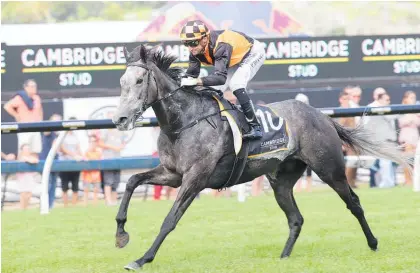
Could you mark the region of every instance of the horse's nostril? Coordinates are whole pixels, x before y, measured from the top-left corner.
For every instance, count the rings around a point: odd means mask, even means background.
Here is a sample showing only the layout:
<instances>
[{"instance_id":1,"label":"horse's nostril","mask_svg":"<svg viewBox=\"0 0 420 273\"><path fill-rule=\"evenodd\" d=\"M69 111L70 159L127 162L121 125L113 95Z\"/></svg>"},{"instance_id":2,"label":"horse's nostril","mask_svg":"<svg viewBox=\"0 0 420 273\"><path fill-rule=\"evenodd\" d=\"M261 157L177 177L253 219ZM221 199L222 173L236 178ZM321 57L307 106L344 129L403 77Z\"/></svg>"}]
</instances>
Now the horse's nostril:
<instances>
[{"instance_id":1,"label":"horse's nostril","mask_svg":"<svg viewBox=\"0 0 420 273\"><path fill-rule=\"evenodd\" d=\"M116 125L117 124L123 124L127 121L127 117L122 117L118 118Z\"/></svg>"}]
</instances>

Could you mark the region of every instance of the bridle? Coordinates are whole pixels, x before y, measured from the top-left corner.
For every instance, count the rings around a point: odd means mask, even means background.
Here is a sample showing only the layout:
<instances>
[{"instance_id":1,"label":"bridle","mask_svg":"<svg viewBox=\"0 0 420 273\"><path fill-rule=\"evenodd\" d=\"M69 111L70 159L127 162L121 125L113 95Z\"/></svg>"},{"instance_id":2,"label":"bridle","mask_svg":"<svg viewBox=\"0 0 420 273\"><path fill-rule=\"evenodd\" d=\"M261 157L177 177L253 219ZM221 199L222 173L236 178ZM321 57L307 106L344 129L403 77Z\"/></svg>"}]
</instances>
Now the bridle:
<instances>
[{"instance_id":1,"label":"bridle","mask_svg":"<svg viewBox=\"0 0 420 273\"><path fill-rule=\"evenodd\" d=\"M182 86L180 86L163 97L154 101L155 102L149 103L148 104L149 96L149 92L147 91L146 99L144 101L139 112L137 113L142 113L148 109L150 107L168 98L174 94L182 88ZM156 78L152 69L151 69L145 64L141 62L133 62L135 63L131 63L127 64L127 67L132 66L140 67L146 70L148 75L147 76L147 82L148 86L146 87L146 91L147 90L149 86L150 78L152 77L155 83L157 93L159 93L159 90ZM137 98L140 99L140 97Z\"/></svg>"}]
</instances>

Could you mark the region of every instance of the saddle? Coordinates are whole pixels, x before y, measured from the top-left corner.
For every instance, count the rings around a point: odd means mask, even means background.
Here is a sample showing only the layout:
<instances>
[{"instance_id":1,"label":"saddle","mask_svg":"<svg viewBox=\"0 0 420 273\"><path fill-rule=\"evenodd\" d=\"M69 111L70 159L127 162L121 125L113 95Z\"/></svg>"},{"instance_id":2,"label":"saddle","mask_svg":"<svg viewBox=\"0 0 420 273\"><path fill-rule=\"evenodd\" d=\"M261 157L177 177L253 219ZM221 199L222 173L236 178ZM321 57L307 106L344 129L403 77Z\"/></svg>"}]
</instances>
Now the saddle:
<instances>
[{"instance_id":1,"label":"saddle","mask_svg":"<svg viewBox=\"0 0 420 273\"><path fill-rule=\"evenodd\" d=\"M263 130L263 137L260 139L249 141L249 153L248 158L252 158L275 152L282 150L286 150L289 142L289 137L287 125L287 122L268 106L259 105L255 105L255 110L256 116ZM250 128L242 111L240 105L235 105L218 95L213 94L213 98L218 102L222 120L228 121L230 125L233 134L236 154L240 151L242 143L242 134L249 131Z\"/></svg>"},{"instance_id":2,"label":"saddle","mask_svg":"<svg viewBox=\"0 0 420 273\"><path fill-rule=\"evenodd\" d=\"M233 135L234 143L234 148L236 156L234 167L229 178L224 187L229 187L235 185L241 176L248 158L256 158L268 154L288 149L289 138L287 126L287 122L268 106L256 105L255 108L256 115L263 129L263 138L256 140L249 140L243 141L242 134L250 130L249 125L239 105L234 105L223 97L223 93L216 89L204 87L197 90L197 91L206 93L211 96L217 101L220 112L220 118L229 123Z\"/></svg>"}]
</instances>

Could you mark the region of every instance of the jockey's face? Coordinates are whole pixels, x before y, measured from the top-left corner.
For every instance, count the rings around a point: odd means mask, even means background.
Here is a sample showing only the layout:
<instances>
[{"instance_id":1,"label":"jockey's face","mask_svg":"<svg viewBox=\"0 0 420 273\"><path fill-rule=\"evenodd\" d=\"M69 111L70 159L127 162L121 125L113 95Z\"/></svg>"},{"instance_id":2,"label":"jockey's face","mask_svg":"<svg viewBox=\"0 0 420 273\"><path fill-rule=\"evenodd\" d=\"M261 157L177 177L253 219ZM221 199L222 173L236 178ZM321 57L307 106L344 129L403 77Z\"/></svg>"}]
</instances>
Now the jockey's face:
<instances>
[{"instance_id":1,"label":"jockey's face","mask_svg":"<svg viewBox=\"0 0 420 273\"><path fill-rule=\"evenodd\" d=\"M199 54L203 54L207 45L208 41L208 36L206 36L198 40L198 45L194 45L194 43L192 43L184 42L184 45L188 47L189 51L195 56Z\"/></svg>"}]
</instances>

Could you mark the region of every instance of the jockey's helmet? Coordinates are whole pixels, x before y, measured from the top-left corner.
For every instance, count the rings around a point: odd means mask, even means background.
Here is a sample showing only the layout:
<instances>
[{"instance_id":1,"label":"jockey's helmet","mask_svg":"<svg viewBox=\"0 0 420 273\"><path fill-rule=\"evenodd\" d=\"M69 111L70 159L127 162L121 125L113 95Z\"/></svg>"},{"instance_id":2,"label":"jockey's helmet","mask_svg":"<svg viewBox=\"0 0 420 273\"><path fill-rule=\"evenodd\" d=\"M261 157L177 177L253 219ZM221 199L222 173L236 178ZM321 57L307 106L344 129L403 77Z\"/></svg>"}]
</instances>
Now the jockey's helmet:
<instances>
[{"instance_id":1,"label":"jockey's helmet","mask_svg":"<svg viewBox=\"0 0 420 273\"><path fill-rule=\"evenodd\" d=\"M180 34L180 39L184 41L198 40L205 36L209 34L210 32L208 28L202 21L198 20L194 20L192 21L188 21L183 27Z\"/></svg>"}]
</instances>

